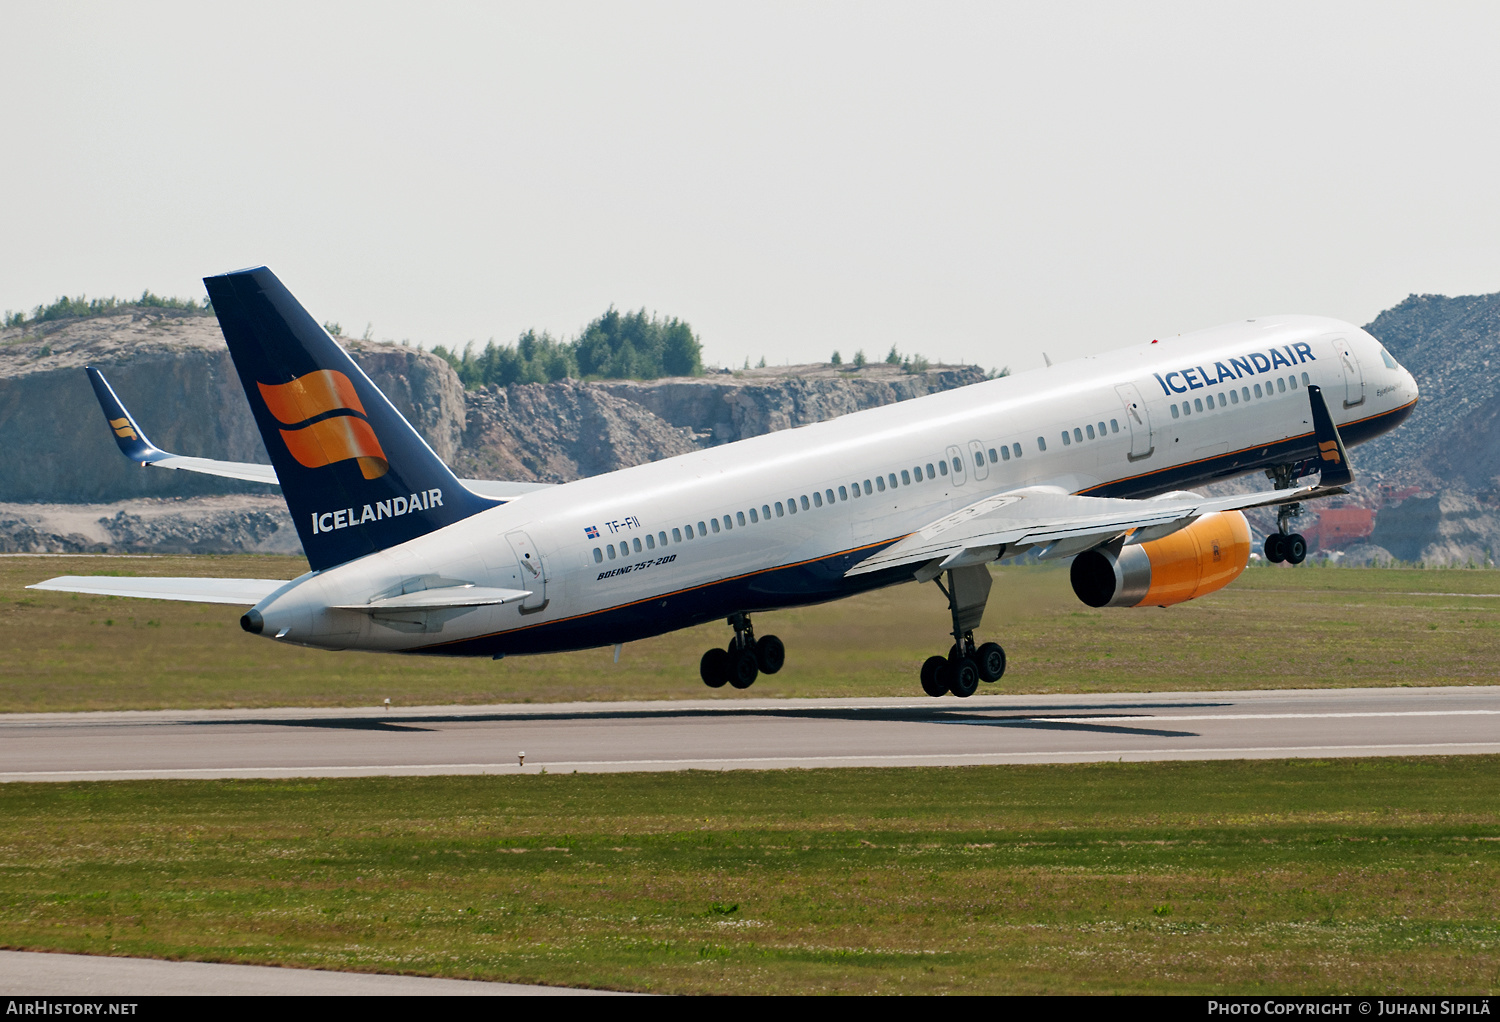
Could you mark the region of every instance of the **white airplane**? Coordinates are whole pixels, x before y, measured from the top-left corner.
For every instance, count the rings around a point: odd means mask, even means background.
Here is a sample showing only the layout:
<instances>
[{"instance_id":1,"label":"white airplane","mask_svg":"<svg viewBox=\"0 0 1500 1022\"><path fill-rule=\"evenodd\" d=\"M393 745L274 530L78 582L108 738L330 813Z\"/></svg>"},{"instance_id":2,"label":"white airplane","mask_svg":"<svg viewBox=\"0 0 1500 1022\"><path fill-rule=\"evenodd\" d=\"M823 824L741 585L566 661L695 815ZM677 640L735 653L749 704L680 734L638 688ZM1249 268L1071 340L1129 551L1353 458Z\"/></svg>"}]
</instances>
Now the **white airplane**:
<instances>
[{"instance_id":1,"label":"white airplane","mask_svg":"<svg viewBox=\"0 0 1500 1022\"><path fill-rule=\"evenodd\" d=\"M783 667L785 648L775 636L754 637L751 613L830 600L915 579L938 583L952 614L952 648L925 661L919 674L926 693L968 696L1006 670L1002 647L975 641L992 581L988 565L1033 550L1043 559L1072 556L1071 581L1080 600L1093 607L1168 606L1223 588L1247 567L1252 541L1242 509L1277 505L1279 529L1263 542L1269 560L1301 562L1307 545L1290 527L1303 501L1340 492L1353 479L1346 448L1390 430L1409 416L1419 396L1415 382L1374 337L1351 324L1319 316L1280 316L1233 323L556 486L459 480L273 274L263 267L206 278L206 286L273 466L177 457L153 446L95 368L89 374L123 453L142 464L280 484L312 570L293 580L60 576L30 588L252 606L240 620L245 631L304 646L491 658L617 645L716 619L728 620L735 637L701 658L704 683L742 688ZM1273 488L1245 495L1208 499L1185 488L1264 470Z\"/></svg>"}]
</instances>

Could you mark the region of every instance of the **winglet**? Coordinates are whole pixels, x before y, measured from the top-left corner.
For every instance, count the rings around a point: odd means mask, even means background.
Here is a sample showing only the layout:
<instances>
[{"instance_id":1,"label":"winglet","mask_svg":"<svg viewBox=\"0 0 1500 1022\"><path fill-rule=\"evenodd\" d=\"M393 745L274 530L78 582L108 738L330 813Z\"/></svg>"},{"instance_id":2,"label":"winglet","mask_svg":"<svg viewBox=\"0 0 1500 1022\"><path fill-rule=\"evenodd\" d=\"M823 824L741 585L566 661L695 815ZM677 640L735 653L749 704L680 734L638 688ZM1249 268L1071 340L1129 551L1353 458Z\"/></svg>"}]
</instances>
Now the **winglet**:
<instances>
[{"instance_id":1,"label":"winglet","mask_svg":"<svg viewBox=\"0 0 1500 1022\"><path fill-rule=\"evenodd\" d=\"M1319 386L1307 385L1316 439L1319 451L1319 463L1321 470L1320 487L1345 486L1353 482L1354 477L1346 448L1331 417Z\"/></svg>"},{"instance_id":2,"label":"winglet","mask_svg":"<svg viewBox=\"0 0 1500 1022\"><path fill-rule=\"evenodd\" d=\"M110 386L101 372L91 365L85 367L89 379L119 448L126 457L135 462L145 464L169 455L152 444Z\"/></svg>"}]
</instances>

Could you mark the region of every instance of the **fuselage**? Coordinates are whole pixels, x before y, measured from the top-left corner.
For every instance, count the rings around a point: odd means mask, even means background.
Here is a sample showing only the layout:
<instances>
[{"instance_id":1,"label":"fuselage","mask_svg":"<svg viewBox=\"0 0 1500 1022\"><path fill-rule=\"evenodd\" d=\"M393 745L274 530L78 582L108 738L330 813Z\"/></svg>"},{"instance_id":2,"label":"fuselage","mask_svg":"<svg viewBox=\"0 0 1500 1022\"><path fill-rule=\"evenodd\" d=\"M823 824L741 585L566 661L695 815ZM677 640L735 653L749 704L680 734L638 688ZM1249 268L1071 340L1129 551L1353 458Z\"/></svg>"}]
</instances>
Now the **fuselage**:
<instances>
[{"instance_id":1,"label":"fuselage","mask_svg":"<svg viewBox=\"0 0 1500 1022\"><path fill-rule=\"evenodd\" d=\"M537 491L396 547L296 580L259 604L267 635L306 645L446 655L507 655L585 648L639 639L732 614L819 602L911 579L910 568L845 578L845 572L878 549L989 494L1038 484L1086 495L1145 498L1315 457L1307 384L1319 385L1346 444L1357 444L1395 427L1410 413L1418 397L1415 381L1367 332L1323 317L1281 316L1236 323L1127 348ZM334 609L422 577L531 591L520 604L381 615Z\"/></svg>"}]
</instances>

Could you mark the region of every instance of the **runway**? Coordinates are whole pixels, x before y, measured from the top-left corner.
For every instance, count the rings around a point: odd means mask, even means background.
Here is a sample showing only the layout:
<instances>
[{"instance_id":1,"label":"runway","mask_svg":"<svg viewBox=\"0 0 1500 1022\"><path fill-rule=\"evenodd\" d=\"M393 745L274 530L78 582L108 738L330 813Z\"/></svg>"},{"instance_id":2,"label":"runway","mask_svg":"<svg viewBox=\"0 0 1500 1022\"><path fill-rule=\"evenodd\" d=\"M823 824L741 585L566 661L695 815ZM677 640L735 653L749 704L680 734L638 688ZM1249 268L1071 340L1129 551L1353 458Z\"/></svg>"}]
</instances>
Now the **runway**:
<instances>
[{"instance_id":1,"label":"runway","mask_svg":"<svg viewBox=\"0 0 1500 1022\"><path fill-rule=\"evenodd\" d=\"M410 775L919 766L1204 759L1500 753L1500 686L1404 688L901 699L713 699L661 702L542 704L409 708L170 711L0 715L0 782L118 779Z\"/></svg>"}]
</instances>

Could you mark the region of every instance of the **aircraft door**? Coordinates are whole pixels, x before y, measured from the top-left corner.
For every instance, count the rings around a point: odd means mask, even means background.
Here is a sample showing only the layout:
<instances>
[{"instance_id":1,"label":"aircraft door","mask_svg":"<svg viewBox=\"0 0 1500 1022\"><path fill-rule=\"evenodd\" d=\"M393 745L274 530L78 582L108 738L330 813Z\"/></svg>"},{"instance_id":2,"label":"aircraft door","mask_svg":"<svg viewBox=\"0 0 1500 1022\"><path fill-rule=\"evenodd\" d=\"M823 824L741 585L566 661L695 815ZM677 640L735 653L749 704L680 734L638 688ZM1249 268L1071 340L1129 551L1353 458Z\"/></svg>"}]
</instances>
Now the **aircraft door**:
<instances>
[{"instance_id":1,"label":"aircraft door","mask_svg":"<svg viewBox=\"0 0 1500 1022\"><path fill-rule=\"evenodd\" d=\"M1344 408L1350 408L1362 404L1365 399L1363 374L1361 365L1352 347L1346 339L1336 337L1332 342L1338 352L1344 375L1346 390Z\"/></svg>"},{"instance_id":2,"label":"aircraft door","mask_svg":"<svg viewBox=\"0 0 1500 1022\"><path fill-rule=\"evenodd\" d=\"M989 469L983 445L977 440L971 440L968 444L975 481L987 479Z\"/></svg>"},{"instance_id":3,"label":"aircraft door","mask_svg":"<svg viewBox=\"0 0 1500 1022\"><path fill-rule=\"evenodd\" d=\"M946 454L952 475L952 480L955 486L962 486L966 480L966 474L964 452L957 446L950 445L946 450Z\"/></svg>"},{"instance_id":4,"label":"aircraft door","mask_svg":"<svg viewBox=\"0 0 1500 1022\"><path fill-rule=\"evenodd\" d=\"M1115 387L1124 407L1125 418L1130 432L1131 440L1130 461L1138 461L1148 457L1154 452L1154 445L1149 410L1138 387L1132 382Z\"/></svg>"},{"instance_id":5,"label":"aircraft door","mask_svg":"<svg viewBox=\"0 0 1500 1022\"><path fill-rule=\"evenodd\" d=\"M507 533L506 538L515 554L522 586L533 594L521 602L520 609L523 613L538 611L547 605L545 568L535 545L524 530Z\"/></svg>"}]
</instances>

